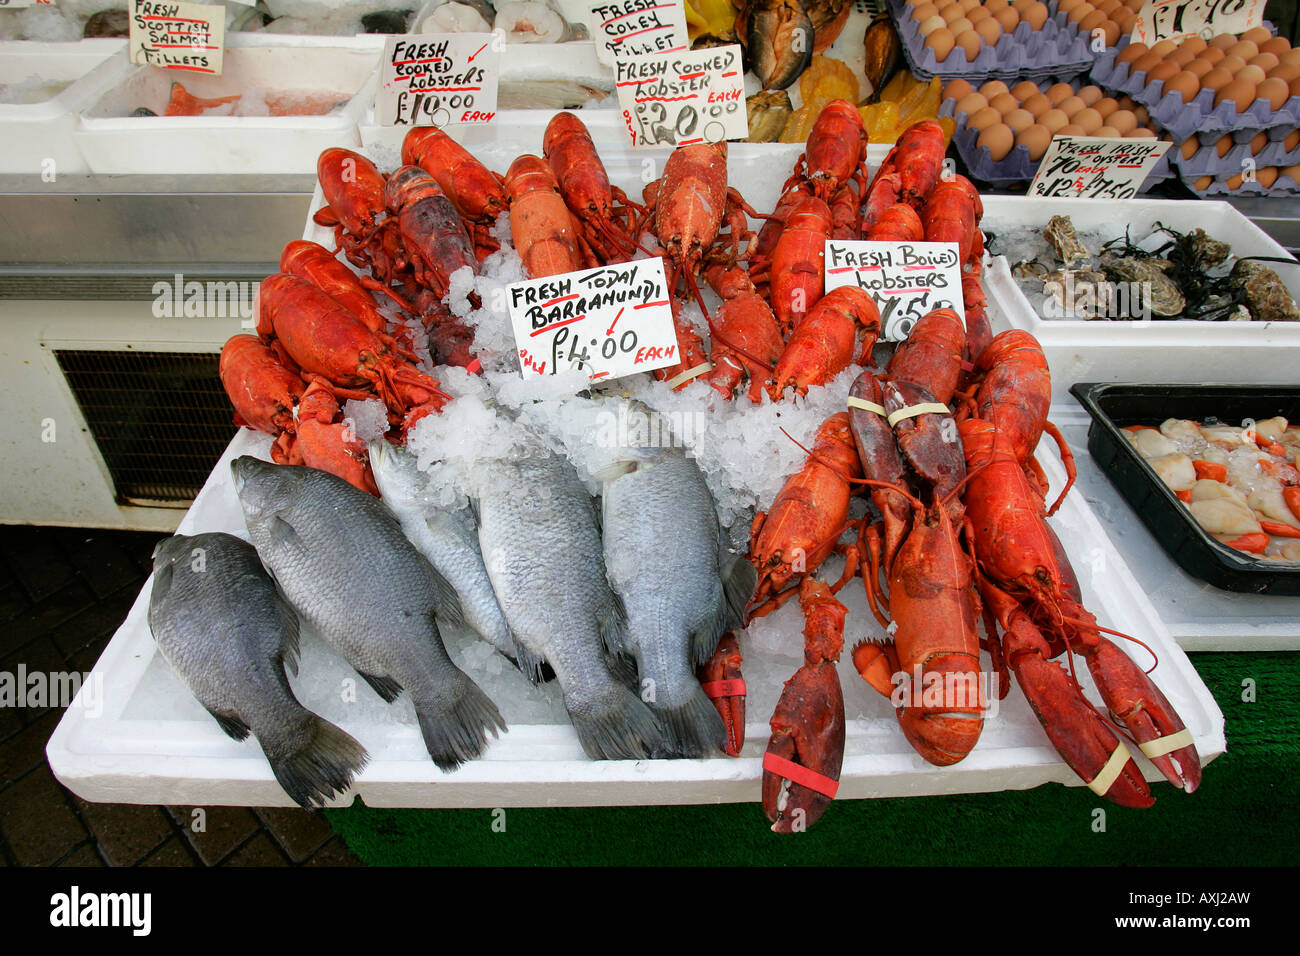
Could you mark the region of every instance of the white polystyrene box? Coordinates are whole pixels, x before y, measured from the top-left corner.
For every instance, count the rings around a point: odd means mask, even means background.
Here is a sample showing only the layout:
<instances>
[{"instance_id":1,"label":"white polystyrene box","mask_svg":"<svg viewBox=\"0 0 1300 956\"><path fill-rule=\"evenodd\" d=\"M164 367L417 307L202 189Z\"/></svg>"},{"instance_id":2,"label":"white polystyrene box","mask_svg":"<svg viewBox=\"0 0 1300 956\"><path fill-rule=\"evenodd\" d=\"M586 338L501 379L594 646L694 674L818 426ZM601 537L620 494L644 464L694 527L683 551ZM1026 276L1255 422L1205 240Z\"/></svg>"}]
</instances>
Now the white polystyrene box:
<instances>
[{"instance_id":1,"label":"white polystyrene box","mask_svg":"<svg viewBox=\"0 0 1300 956\"><path fill-rule=\"evenodd\" d=\"M327 147L358 145L357 123L373 99L375 70L384 38L370 35L347 38L228 33L222 76L213 76L138 66L81 113L75 136L92 172L103 174L252 173L314 173L318 154ZM204 98L230 95L254 88L271 91L326 90L347 94L351 97L343 108L324 116L259 116L129 117L130 112L140 106L162 113L174 82L181 82L193 95Z\"/></svg>"},{"instance_id":2,"label":"white polystyrene box","mask_svg":"<svg viewBox=\"0 0 1300 956\"><path fill-rule=\"evenodd\" d=\"M1300 322L1286 322L1053 320L1041 318L1017 285L1005 257L993 256L984 275L995 332L1012 326L1031 332L1042 345L1051 371L1054 401L1072 401L1067 388L1077 382L1169 382L1241 383L1290 380L1300 352ZM1290 259L1285 249L1226 202L1137 199L1107 201L986 196L982 228L995 234L1003 227L1046 226L1052 215L1068 215L1079 232L1106 227L1121 235L1126 224L1135 242L1148 234L1157 222L1183 233L1202 227L1212 238L1229 243L1235 256L1275 256ZM1264 262L1274 269L1293 295L1300 301L1300 267Z\"/></svg>"},{"instance_id":3,"label":"white polystyrene box","mask_svg":"<svg viewBox=\"0 0 1300 956\"><path fill-rule=\"evenodd\" d=\"M35 176L86 173L88 168L74 137L79 110L97 98L126 72L125 58L114 58L126 46L123 39L96 38L67 43L16 41L0 43L0 87L23 83L31 77L66 85L51 97L32 103L0 103L0 173L29 173Z\"/></svg>"}]
</instances>

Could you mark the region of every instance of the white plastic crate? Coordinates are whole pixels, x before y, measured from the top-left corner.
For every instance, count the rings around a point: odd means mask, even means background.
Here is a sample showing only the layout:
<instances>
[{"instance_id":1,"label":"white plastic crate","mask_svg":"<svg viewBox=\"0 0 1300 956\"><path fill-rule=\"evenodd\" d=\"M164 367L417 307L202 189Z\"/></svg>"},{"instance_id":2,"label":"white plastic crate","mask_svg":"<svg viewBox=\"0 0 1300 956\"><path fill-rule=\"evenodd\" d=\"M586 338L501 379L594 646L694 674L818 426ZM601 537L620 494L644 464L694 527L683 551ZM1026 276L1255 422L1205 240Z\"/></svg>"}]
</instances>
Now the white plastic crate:
<instances>
[{"instance_id":1,"label":"white plastic crate","mask_svg":"<svg viewBox=\"0 0 1300 956\"><path fill-rule=\"evenodd\" d=\"M24 84L31 76L52 84L66 83L60 91L32 103L0 103L0 139L5 143L0 152L0 173L29 173L35 176L85 173L88 168L74 137L79 111L100 96L128 70L124 57L114 57L126 47L123 39L90 39L69 43L18 41L0 43L0 86Z\"/></svg>"},{"instance_id":2,"label":"white plastic crate","mask_svg":"<svg viewBox=\"0 0 1300 956\"><path fill-rule=\"evenodd\" d=\"M1072 402L1067 388L1078 381L1172 383L1176 382L1239 383L1292 380L1300 348L1300 323L1169 321L1054 320L1042 318L1021 291L1004 256L994 256L986 269L984 280L995 331L1013 327L1031 332L1042 346L1051 370L1054 401ZM994 234L1007 227L1045 226L1053 215L1067 215L1080 232L1108 227L1121 235L1126 224L1135 240L1146 236L1158 222L1184 233L1202 227L1211 237L1230 244L1235 256L1288 256L1286 250L1229 204L1224 202L1139 199L1100 202L1091 200L985 196L982 228ZM1295 298L1300 299L1300 265L1265 263L1275 270Z\"/></svg>"},{"instance_id":3,"label":"white plastic crate","mask_svg":"<svg viewBox=\"0 0 1300 956\"><path fill-rule=\"evenodd\" d=\"M210 76L138 66L81 113L76 138L92 172L103 174L276 173L314 173L318 154L327 147L358 145L357 124L374 95L375 69L382 46L382 36L314 37L228 33L222 76ZM174 82L181 82L193 95L204 98L227 96L250 89L336 91L351 96L344 108L323 116L260 116L130 117L131 110L142 106L162 114Z\"/></svg>"}]
</instances>

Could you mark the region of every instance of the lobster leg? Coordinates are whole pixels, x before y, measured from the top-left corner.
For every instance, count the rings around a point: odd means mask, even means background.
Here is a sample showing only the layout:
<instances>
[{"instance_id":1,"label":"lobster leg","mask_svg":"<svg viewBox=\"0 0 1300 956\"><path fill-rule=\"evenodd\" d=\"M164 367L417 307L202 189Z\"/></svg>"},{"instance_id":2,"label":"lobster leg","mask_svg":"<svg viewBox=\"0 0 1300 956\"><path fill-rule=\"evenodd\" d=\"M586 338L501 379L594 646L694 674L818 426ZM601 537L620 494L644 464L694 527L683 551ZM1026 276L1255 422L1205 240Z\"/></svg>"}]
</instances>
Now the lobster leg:
<instances>
[{"instance_id":1,"label":"lobster leg","mask_svg":"<svg viewBox=\"0 0 1300 956\"><path fill-rule=\"evenodd\" d=\"M711 659L699 669L698 676L705 693L713 702L723 721L727 736L727 743L723 750L730 756L738 756L745 740L745 686L741 673L742 656L734 632L728 632L720 640Z\"/></svg>"},{"instance_id":2,"label":"lobster leg","mask_svg":"<svg viewBox=\"0 0 1300 956\"><path fill-rule=\"evenodd\" d=\"M775 833L800 832L820 818L837 791L845 740L845 717L843 700L836 663L843 649L843 623L848 611L831 593L827 585L806 577L800 588L800 600L805 616L805 663L786 684L770 722L772 733L764 759L762 786L762 805Z\"/></svg>"}]
</instances>

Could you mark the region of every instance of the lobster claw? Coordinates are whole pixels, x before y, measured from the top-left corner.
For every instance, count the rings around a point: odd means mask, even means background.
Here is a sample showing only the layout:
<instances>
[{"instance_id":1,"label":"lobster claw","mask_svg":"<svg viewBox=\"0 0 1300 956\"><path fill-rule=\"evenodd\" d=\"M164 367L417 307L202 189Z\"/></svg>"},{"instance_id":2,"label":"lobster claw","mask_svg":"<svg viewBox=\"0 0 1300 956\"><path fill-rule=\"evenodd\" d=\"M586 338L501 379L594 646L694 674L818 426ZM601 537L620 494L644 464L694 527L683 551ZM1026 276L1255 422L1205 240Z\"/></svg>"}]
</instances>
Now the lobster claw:
<instances>
[{"instance_id":1,"label":"lobster claw","mask_svg":"<svg viewBox=\"0 0 1300 956\"><path fill-rule=\"evenodd\" d=\"M1103 639L1086 654L1087 663L1099 690L1115 719L1124 724L1142 751L1170 783L1191 794L1198 788L1201 777L1200 759L1190 734L1167 699L1136 663L1110 641Z\"/></svg>"},{"instance_id":2,"label":"lobster claw","mask_svg":"<svg viewBox=\"0 0 1300 956\"><path fill-rule=\"evenodd\" d=\"M847 611L824 583L805 577L800 590L800 602L805 614L805 662L787 683L770 721L772 733L763 763L762 805L775 833L800 832L820 818L837 792L845 741L844 703L836 664L843 646L843 624Z\"/></svg>"},{"instance_id":3,"label":"lobster claw","mask_svg":"<svg viewBox=\"0 0 1300 956\"><path fill-rule=\"evenodd\" d=\"M703 690L712 701L723 721L728 740L723 750L730 756L738 756L745 739L745 686L741 672L742 657L734 632L728 632L721 638L711 659L699 668L698 675Z\"/></svg>"}]
</instances>

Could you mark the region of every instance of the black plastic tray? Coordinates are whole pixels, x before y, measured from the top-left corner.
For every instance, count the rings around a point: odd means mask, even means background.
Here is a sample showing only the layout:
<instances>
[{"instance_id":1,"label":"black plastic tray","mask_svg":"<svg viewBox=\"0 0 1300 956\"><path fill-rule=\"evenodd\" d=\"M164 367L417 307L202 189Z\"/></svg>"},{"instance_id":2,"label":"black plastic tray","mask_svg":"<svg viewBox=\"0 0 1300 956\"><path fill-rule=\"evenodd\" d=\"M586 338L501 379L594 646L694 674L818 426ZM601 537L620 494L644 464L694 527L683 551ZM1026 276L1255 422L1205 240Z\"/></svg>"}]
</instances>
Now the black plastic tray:
<instances>
[{"instance_id":1,"label":"black plastic tray","mask_svg":"<svg viewBox=\"0 0 1300 956\"><path fill-rule=\"evenodd\" d=\"M1171 417L1202 421L1212 417L1230 423L1250 418L1260 420L1279 415L1300 422L1300 387L1285 385L1181 385L1106 383L1076 383L1069 390L1092 417L1088 437L1089 454L1176 563L1189 574L1222 589L1239 592L1281 595L1300 595L1300 565L1288 566L1263 562L1219 543L1199 526L1186 507L1134 450L1121 429L1130 425L1157 425Z\"/></svg>"}]
</instances>

